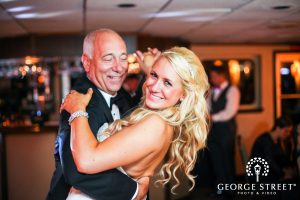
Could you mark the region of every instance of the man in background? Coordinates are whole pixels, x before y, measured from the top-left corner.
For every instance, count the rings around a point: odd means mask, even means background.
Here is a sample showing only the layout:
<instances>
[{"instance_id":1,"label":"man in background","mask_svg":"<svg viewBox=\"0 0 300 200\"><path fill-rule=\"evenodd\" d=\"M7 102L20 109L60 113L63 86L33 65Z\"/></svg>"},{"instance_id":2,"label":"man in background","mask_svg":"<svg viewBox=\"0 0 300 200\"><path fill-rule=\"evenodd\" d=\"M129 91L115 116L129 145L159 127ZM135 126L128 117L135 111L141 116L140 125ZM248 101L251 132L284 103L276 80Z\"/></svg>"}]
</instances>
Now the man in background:
<instances>
[{"instance_id":1,"label":"man in background","mask_svg":"<svg viewBox=\"0 0 300 200\"><path fill-rule=\"evenodd\" d=\"M210 133L208 137L208 141L207 146L209 159L208 159L212 167L215 177L215 186L219 183L233 183L235 178L235 146L236 128L236 124L235 117L238 111L240 100L240 94L239 89L235 86L231 85L228 81L227 75L227 71L225 67L212 67L209 71L209 76L212 88L208 97L208 104L210 105L211 123L211 128ZM222 195L221 191L216 191L218 195ZM213 190L217 190L216 186Z\"/></svg>"}]
</instances>

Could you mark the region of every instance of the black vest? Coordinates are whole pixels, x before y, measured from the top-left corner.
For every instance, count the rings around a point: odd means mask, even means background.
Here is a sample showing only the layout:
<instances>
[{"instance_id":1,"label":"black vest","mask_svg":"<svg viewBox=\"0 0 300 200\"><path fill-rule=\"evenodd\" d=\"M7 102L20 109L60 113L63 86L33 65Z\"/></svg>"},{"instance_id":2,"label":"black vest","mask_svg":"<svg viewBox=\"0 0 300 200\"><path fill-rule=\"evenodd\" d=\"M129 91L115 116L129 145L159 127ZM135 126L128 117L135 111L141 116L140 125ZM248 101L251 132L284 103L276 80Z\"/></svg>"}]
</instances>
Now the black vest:
<instances>
[{"instance_id":1,"label":"black vest","mask_svg":"<svg viewBox=\"0 0 300 200\"><path fill-rule=\"evenodd\" d=\"M226 98L228 90L229 90L230 86L229 84L222 92L221 90L221 93L217 99L215 101L214 98L214 93L212 94L211 103L211 114L214 114L219 112L225 109L227 101L227 98ZM232 118L227 121L234 121L234 119L235 117Z\"/></svg>"}]
</instances>

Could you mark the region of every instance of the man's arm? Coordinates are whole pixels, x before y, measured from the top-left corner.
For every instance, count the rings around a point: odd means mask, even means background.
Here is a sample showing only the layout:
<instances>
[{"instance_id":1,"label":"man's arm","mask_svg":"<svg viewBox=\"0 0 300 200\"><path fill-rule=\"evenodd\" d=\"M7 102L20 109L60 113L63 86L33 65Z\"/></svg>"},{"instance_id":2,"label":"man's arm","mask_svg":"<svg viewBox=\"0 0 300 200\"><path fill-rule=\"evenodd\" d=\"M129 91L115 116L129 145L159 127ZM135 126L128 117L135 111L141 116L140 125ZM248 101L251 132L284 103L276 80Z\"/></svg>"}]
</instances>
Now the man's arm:
<instances>
[{"instance_id":1,"label":"man's arm","mask_svg":"<svg viewBox=\"0 0 300 200\"><path fill-rule=\"evenodd\" d=\"M60 155L62 159L62 164L63 172L67 182L71 185L80 190L84 193L94 198L104 200L111 200L128 199L128 200L132 198L137 188L137 183L127 176L116 169L106 171L101 173L90 174L84 174L78 172L71 153L70 146L70 127L68 123L68 117L64 121L65 128L62 134L67 137L62 141L60 151ZM90 108L88 108L89 116L89 122L93 131L93 132L97 133L100 125L104 123L106 119L103 114L102 109L94 106L97 105L96 99L92 103Z\"/></svg>"},{"instance_id":2,"label":"man's arm","mask_svg":"<svg viewBox=\"0 0 300 200\"><path fill-rule=\"evenodd\" d=\"M62 118L63 116L61 114L60 119L60 125L57 137L56 136L54 153L55 163L55 169L53 173L50 185L50 188L46 198L48 200L62 200L66 199L69 192L71 186L65 181L65 178L62 171L62 167L60 161L59 149L61 144L60 145L61 137L62 136L60 133L62 128L64 128L61 125Z\"/></svg>"}]
</instances>

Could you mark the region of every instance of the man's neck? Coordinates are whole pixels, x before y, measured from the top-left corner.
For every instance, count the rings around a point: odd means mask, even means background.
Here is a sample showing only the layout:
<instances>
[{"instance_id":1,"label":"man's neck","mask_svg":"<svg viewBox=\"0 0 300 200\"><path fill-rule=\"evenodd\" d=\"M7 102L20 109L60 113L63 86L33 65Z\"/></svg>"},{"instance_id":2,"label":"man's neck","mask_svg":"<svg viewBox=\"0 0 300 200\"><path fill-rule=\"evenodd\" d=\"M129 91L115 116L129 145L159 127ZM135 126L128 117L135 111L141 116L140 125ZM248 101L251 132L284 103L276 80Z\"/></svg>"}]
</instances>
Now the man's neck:
<instances>
[{"instance_id":1,"label":"man's neck","mask_svg":"<svg viewBox=\"0 0 300 200\"><path fill-rule=\"evenodd\" d=\"M98 89L103 96L108 106L110 106L110 104L111 98L117 96L117 93L114 94L116 95L112 95L100 89Z\"/></svg>"}]
</instances>

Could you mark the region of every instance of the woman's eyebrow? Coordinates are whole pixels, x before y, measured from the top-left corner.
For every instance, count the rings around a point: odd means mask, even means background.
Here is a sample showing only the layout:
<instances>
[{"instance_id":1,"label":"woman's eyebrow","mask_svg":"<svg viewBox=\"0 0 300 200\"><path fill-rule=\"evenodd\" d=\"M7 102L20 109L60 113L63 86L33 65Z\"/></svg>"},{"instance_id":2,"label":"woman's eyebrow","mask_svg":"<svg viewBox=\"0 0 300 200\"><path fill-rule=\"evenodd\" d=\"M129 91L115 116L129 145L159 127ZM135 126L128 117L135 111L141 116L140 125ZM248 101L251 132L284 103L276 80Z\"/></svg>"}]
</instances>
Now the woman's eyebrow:
<instances>
[{"instance_id":1,"label":"woman's eyebrow","mask_svg":"<svg viewBox=\"0 0 300 200\"><path fill-rule=\"evenodd\" d=\"M171 79L167 78L163 78L163 80L167 81L173 84L173 81Z\"/></svg>"}]
</instances>

